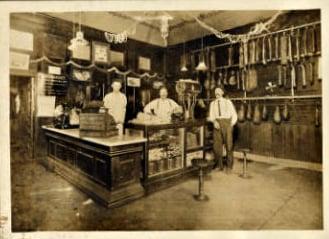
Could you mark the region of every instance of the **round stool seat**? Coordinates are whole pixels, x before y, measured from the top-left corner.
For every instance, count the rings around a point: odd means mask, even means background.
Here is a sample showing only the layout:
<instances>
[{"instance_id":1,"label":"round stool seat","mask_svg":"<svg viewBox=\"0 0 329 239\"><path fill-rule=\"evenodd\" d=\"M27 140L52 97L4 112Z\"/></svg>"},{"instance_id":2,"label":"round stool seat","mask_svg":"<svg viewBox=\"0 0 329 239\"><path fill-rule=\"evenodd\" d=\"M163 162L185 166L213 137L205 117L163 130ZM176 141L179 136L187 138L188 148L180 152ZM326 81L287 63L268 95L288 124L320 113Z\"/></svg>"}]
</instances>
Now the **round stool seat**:
<instances>
[{"instance_id":1,"label":"round stool seat","mask_svg":"<svg viewBox=\"0 0 329 239\"><path fill-rule=\"evenodd\" d=\"M192 162L191 160L193 166L196 167L201 168L205 168L209 166L209 162L206 160L202 158L194 158L193 160L192 158Z\"/></svg>"}]
</instances>

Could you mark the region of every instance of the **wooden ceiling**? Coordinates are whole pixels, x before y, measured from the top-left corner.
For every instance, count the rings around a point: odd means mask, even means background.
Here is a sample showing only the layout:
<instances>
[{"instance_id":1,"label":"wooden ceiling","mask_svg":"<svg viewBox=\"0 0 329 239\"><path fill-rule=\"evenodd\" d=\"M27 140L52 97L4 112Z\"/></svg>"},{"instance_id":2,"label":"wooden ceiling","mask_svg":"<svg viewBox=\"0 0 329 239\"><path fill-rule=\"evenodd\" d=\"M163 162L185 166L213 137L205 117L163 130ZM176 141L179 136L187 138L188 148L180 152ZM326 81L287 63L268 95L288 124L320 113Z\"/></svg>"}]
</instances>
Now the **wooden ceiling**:
<instances>
[{"instance_id":1,"label":"wooden ceiling","mask_svg":"<svg viewBox=\"0 0 329 239\"><path fill-rule=\"evenodd\" d=\"M219 11L169 11L165 12L161 11L141 11L119 12L83 12L81 15L81 24L101 30L111 32L118 33L128 29L132 29L136 22L136 18L143 17L145 20L140 21L137 26L137 30L135 34L128 37L141 41L160 46L165 46L164 40L162 38L160 32L161 20L155 20L156 17L166 14L174 18L169 21L169 30L168 45L173 45L202 37L211 33L202 27L195 21L193 17L197 17L219 31L227 30L255 22L262 21L269 18L277 12L275 10L253 11ZM79 13L63 12L48 12L47 15L65 20L77 22L79 21Z\"/></svg>"}]
</instances>

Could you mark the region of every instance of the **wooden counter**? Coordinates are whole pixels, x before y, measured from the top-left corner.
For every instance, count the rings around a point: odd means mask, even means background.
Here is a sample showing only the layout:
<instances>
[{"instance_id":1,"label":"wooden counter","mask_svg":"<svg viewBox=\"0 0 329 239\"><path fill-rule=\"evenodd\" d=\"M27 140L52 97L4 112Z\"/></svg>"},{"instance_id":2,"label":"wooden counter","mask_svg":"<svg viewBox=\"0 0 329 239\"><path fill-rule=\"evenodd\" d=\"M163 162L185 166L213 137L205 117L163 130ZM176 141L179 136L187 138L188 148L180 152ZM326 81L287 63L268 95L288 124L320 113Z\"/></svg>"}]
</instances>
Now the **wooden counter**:
<instances>
[{"instance_id":1,"label":"wooden counter","mask_svg":"<svg viewBox=\"0 0 329 239\"><path fill-rule=\"evenodd\" d=\"M143 158L146 138L138 136L117 136L106 138L79 137L79 129L58 129L51 127L43 126L47 140L48 148L48 167L63 177L89 195L95 200L100 202L108 207L119 206L144 195L144 190L140 182L141 162Z\"/></svg>"}]
</instances>

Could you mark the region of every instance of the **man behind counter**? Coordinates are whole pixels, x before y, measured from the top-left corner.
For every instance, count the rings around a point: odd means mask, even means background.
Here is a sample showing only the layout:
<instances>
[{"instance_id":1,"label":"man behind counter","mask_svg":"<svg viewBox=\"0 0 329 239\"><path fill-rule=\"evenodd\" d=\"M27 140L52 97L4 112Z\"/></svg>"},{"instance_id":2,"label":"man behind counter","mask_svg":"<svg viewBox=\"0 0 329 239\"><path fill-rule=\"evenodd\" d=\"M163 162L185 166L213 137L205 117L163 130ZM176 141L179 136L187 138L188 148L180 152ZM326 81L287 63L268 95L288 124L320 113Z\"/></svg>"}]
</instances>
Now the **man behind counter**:
<instances>
[{"instance_id":1,"label":"man behind counter","mask_svg":"<svg viewBox=\"0 0 329 239\"><path fill-rule=\"evenodd\" d=\"M122 84L120 80L119 79L115 79L112 84L111 86L113 90L113 91L105 95L104 100L103 98L104 103L104 107L108 109L108 113L111 114L118 125L119 131L122 132L123 130L123 125L125 118L127 102L127 99L125 95L120 90L122 86Z\"/></svg>"},{"instance_id":2,"label":"man behind counter","mask_svg":"<svg viewBox=\"0 0 329 239\"><path fill-rule=\"evenodd\" d=\"M162 87L159 92L160 98L155 99L145 106L144 111L144 113L153 114L160 118L169 122L171 120L171 116L175 109L181 109L181 105L180 107L174 100L167 98L168 96L168 91L166 87Z\"/></svg>"},{"instance_id":3,"label":"man behind counter","mask_svg":"<svg viewBox=\"0 0 329 239\"><path fill-rule=\"evenodd\" d=\"M230 99L223 98L224 92L223 88L217 87L215 90L216 99L211 102L209 112L209 120L213 123L214 127L213 136L214 141L213 148L215 156L215 169L217 166L219 170L224 170L223 159L223 145L227 146L226 147L227 157L227 173L230 173L233 167L233 127L237 121L237 114L234 106Z\"/></svg>"}]
</instances>

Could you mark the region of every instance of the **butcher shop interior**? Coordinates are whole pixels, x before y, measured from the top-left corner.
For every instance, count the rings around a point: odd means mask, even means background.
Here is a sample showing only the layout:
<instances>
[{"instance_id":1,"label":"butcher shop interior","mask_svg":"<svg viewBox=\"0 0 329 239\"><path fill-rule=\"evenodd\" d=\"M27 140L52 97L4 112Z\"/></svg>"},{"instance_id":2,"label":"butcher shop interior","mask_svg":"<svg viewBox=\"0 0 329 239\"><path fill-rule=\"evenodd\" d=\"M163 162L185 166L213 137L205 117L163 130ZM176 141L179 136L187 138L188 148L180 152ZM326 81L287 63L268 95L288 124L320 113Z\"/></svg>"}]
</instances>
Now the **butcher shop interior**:
<instances>
[{"instance_id":1,"label":"butcher shop interior","mask_svg":"<svg viewBox=\"0 0 329 239\"><path fill-rule=\"evenodd\" d=\"M68 231L124 231L209 230L323 230L322 136L321 10L234 10L186 11L79 11L74 12L11 12L10 17L10 151L11 183L11 224L13 232Z\"/></svg>"}]
</instances>

